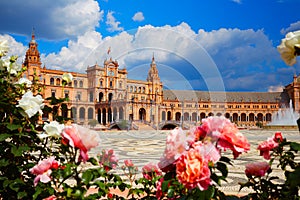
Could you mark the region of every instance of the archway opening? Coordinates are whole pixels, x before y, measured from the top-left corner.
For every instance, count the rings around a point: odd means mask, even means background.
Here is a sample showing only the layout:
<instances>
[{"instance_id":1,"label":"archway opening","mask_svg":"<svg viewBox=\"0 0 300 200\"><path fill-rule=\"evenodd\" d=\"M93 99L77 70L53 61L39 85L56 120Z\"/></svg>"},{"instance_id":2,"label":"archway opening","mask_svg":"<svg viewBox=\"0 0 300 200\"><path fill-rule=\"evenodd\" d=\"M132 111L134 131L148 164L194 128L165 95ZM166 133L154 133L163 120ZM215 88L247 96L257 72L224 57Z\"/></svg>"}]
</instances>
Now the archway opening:
<instances>
[{"instance_id":1,"label":"archway opening","mask_svg":"<svg viewBox=\"0 0 300 200\"><path fill-rule=\"evenodd\" d=\"M144 108L140 108L139 111L139 120L144 121L146 117L146 110Z\"/></svg>"}]
</instances>

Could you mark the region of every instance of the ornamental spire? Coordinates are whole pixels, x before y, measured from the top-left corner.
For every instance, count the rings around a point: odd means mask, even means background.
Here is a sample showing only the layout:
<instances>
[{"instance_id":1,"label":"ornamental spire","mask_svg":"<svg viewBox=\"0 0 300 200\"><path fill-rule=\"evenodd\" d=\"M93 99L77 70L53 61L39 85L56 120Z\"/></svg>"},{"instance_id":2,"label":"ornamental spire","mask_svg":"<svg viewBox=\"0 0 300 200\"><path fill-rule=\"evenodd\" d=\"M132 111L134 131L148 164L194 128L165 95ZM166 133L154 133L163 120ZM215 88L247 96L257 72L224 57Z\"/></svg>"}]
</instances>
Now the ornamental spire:
<instances>
[{"instance_id":1,"label":"ornamental spire","mask_svg":"<svg viewBox=\"0 0 300 200\"><path fill-rule=\"evenodd\" d=\"M35 30L33 26L32 31L31 38L31 42L35 42Z\"/></svg>"}]
</instances>

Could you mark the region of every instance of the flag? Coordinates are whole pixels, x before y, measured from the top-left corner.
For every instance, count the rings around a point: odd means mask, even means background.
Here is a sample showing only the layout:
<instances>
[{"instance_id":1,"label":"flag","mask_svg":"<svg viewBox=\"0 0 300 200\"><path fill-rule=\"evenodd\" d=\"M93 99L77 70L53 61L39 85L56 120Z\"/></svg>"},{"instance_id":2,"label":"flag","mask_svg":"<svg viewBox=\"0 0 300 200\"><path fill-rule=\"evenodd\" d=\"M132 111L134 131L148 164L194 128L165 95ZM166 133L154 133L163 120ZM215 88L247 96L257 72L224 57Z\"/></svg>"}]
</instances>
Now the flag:
<instances>
[{"instance_id":1,"label":"flag","mask_svg":"<svg viewBox=\"0 0 300 200\"><path fill-rule=\"evenodd\" d=\"M111 47L109 47L107 51L107 54L110 54L111 50Z\"/></svg>"}]
</instances>

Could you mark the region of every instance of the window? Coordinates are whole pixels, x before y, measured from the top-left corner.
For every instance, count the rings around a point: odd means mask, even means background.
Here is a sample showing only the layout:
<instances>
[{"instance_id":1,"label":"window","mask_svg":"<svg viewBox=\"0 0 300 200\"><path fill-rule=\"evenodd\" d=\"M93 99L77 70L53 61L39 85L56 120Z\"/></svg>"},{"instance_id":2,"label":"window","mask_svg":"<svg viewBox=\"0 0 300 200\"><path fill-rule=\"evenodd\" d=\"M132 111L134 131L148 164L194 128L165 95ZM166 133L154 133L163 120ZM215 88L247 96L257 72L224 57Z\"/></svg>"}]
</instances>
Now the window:
<instances>
[{"instance_id":1,"label":"window","mask_svg":"<svg viewBox=\"0 0 300 200\"><path fill-rule=\"evenodd\" d=\"M93 96L93 92L90 92L90 96L89 94L90 99L89 97L90 102L93 102L94 98Z\"/></svg>"},{"instance_id":2,"label":"window","mask_svg":"<svg viewBox=\"0 0 300 200\"><path fill-rule=\"evenodd\" d=\"M54 85L54 78L50 78L50 85Z\"/></svg>"},{"instance_id":3,"label":"window","mask_svg":"<svg viewBox=\"0 0 300 200\"><path fill-rule=\"evenodd\" d=\"M77 88L78 86L78 84L77 80L74 80L74 87Z\"/></svg>"},{"instance_id":4,"label":"window","mask_svg":"<svg viewBox=\"0 0 300 200\"><path fill-rule=\"evenodd\" d=\"M59 87L60 83L60 79L58 77L56 80L56 85L58 85Z\"/></svg>"},{"instance_id":5,"label":"window","mask_svg":"<svg viewBox=\"0 0 300 200\"><path fill-rule=\"evenodd\" d=\"M76 96L76 100L79 101L81 101L81 93L79 91Z\"/></svg>"},{"instance_id":6,"label":"window","mask_svg":"<svg viewBox=\"0 0 300 200\"><path fill-rule=\"evenodd\" d=\"M83 81L80 81L79 83L79 87L81 87L82 89L83 85Z\"/></svg>"}]
</instances>

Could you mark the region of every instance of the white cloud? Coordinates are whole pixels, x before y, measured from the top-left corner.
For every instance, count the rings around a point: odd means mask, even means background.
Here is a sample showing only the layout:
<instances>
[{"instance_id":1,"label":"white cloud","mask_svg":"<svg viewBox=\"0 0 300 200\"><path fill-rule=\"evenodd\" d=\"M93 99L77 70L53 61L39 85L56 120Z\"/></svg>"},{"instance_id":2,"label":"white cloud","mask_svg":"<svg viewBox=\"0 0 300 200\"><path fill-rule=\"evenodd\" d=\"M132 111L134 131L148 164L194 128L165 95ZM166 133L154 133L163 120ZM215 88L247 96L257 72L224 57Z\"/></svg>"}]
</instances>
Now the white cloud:
<instances>
[{"instance_id":1,"label":"white cloud","mask_svg":"<svg viewBox=\"0 0 300 200\"><path fill-rule=\"evenodd\" d=\"M104 11L100 11L100 8L97 2L93 0L78 0L71 4L68 4L64 7L59 7L54 10L53 11L51 16L54 22L59 25L57 29L62 32L69 36L77 36L89 31L95 30L95 27L99 26L99 21L102 17Z\"/></svg>"},{"instance_id":2,"label":"white cloud","mask_svg":"<svg viewBox=\"0 0 300 200\"><path fill-rule=\"evenodd\" d=\"M138 12L136 13L135 13L133 17L132 16L133 21L143 21L144 20L144 16L142 12Z\"/></svg>"},{"instance_id":3,"label":"white cloud","mask_svg":"<svg viewBox=\"0 0 300 200\"><path fill-rule=\"evenodd\" d=\"M68 46L61 49L59 53L51 53L47 55L42 55L42 60L44 64L45 64L47 68L57 69L69 71L75 71L84 72L87 66L85 66L82 64L84 61L94 49L95 48L100 45L102 41L102 37L99 32L93 31L89 31L91 32L86 32L84 35L78 36L76 40L75 41L71 40L68 42Z\"/></svg>"},{"instance_id":4,"label":"white cloud","mask_svg":"<svg viewBox=\"0 0 300 200\"><path fill-rule=\"evenodd\" d=\"M231 1L239 4L243 3L242 2L242 0L233 0Z\"/></svg>"},{"instance_id":5,"label":"white cloud","mask_svg":"<svg viewBox=\"0 0 300 200\"><path fill-rule=\"evenodd\" d=\"M27 47L22 44L23 43L18 42L12 37L10 35L4 34L6 35L0 35L0 41L4 41L5 40L7 41L9 46L9 50L7 54L7 56L15 55L19 56L18 62L20 63L24 60Z\"/></svg>"},{"instance_id":6,"label":"white cloud","mask_svg":"<svg viewBox=\"0 0 300 200\"><path fill-rule=\"evenodd\" d=\"M282 92L284 88L285 87L281 85L278 85L274 86L270 86L269 85L268 92Z\"/></svg>"},{"instance_id":7,"label":"white cloud","mask_svg":"<svg viewBox=\"0 0 300 200\"><path fill-rule=\"evenodd\" d=\"M77 35L81 35L88 31L95 30L95 27L99 26L99 21L101 21L103 16L103 11L101 11L98 2L94 0L71 0L67 1L63 0L55 0L55 4L52 0L27 0L26 3L22 3L18 0L12 0L8 1L0 1L0 8L2 8L0 13L1 23L0 30L7 32L24 35L29 35L33 25L35 27L40 39L43 38L52 40L59 39L63 39L71 37L73 40Z\"/></svg>"},{"instance_id":8,"label":"white cloud","mask_svg":"<svg viewBox=\"0 0 300 200\"><path fill-rule=\"evenodd\" d=\"M188 24L182 23L176 26L171 26L167 25L160 27L156 27L149 25L142 26L135 30L124 31L115 36L102 38L100 32L90 31L74 39L69 41L67 46L62 48L60 52L47 55L43 55L42 63L45 62L47 68L52 68L61 69L69 71L79 71L84 73L87 66L93 65L97 62L101 66L105 59L115 59L119 62L120 68L126 67L131 74L146 74L151 61L153 53L160 69L165 71L160 71L165 81L170 83L174 78L167 72L171 69L189 80L194 79L197 84L197 79L201 76L204 81L204 85L211 86L210 90L222 88L223 82L228 90L253 88L262 91L263 89L267 90L268 86L278 84L278 80L282 80L287 77L286 73L279 73L272 68L276 59L280 61L279 55L277 55L276 49L262 30L221 29L208 32L202 29L197 32L193 31ZM111 46L111 52L108 56L107 51ZM189 62L190 68L184 64ZM262 80L259 84L257 82L258 78ZM260 71L259 76L256 71Z\"/></svg>"},{"instance_id":9,"label":"white cloud","mask_svg":"<svg viewBox=\"0 0 300 200\"><path fill-rule=\"evenodd\" d=\"M120 27L121 22L117 21L113 15L114 13L113 11L109 11L107 14L106 19L107 17L106 22L107 26L108 26L107 30L111 32L118 31L122 31L125 29L122 27Z\"/></svg>"},{"instance_id":10,"label":"white cloud","mask_svg":"<svg viewBox=\"0 0 300 200\"><path fill-rule=\"evenodd\" d=\"M300 29L300 21L297 21L297 22L290 24L290 26L289 27L285 29L281 29L281 31L280 32L285 35L286 34L289 32L295 31Z\"/></svg>"}]
</instances>

